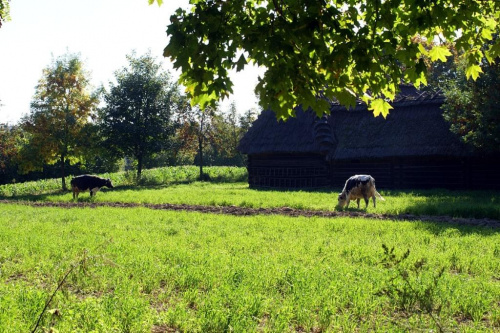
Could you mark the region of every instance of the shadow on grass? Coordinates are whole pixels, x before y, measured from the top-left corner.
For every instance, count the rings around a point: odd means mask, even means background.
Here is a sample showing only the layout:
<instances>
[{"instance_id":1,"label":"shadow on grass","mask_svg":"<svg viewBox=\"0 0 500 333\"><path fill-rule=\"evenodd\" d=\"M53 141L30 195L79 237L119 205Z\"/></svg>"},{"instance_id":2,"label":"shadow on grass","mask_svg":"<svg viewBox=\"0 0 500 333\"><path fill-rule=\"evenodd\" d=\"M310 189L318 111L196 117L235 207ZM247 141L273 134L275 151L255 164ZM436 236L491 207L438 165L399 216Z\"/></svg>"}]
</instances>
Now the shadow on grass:
<instances>
[{"instance_id":1,"label":"shadow on grass","mask_svg":"<svg viewBox=\"0 0 500 333\"><path fill-rule=\"evenodd\" d=\"M70 193L69 191L57 190L53 191L45 192L44 193L38 194L24 194L9 196L0 196L0 200L14 201L48 201L49 196L50 197L62 197Z\"/></svg>"},{"instance_id":2,"label":"shadow on grass","mask_svg":"<svg viewBox=\"0 0 500 333\"><path fill-rule=\"evenodd\" d=\"M472 234L476 234L482 236L490 236L497 235L500 231L499 227L489 227L486 225L479 225L457 224L451 222L447 223L445 222L439 223L431 221L419 221L417 225L416 224L416 229L422 230L427 232L436 236L446 236L450 237L461 236L466 236Z\"/></svg>"},{"instance_id":3,"label":"shadow on grass","mask_svg":"<svg viewBox=\"0 0 500 333\"><path fill-rule=\"evenodd\" d=\"M326 193L339 194L341 191L341 189L329 187L313 188L283 188L261 187L249 187L250 190L253 190L259 192L300 192L321 193Z\"/></svg>"},{"instance_id":4,"label":"shadow on grass","mask_svg":"<svg viewBox=\"0 0 500 333\"><path fill-rule=\"evenodd\" d=\"M410 198L411 202L405 208L404 213L417 215L448 216L458 218L493 219L500 220L500 193L493 191L462 191L440 190L423 190L421 191L387 191L383 194L391 197Z\"/></svg>"},{"instance_id":5,"label":"shadow on grass","mask_svg":"<svg viewBox=\"0 0 500 333\"><path fill-rule=\"evenodd\" d=\"M54 197L56 199L65 197L69 195L69 200L73 201L72 194L71 190L55 190L37 194L22 194L10 196L0 196L0 200L13 201L30 201L34 202L53 201ZM141 188L141 187L127 185L125 186L118 186L111 189L105 189L107 188L100 189L97 195L101 192L114 191L137 190ZM90 197L90 191L80 192L77 202L91 202L95 199ZM154 188L153 186L148 186L147 189ZM55 200L58 201L63 201L61 200ZM161 186L156 186L159 188Z\"/></svg>"}]
</instances>

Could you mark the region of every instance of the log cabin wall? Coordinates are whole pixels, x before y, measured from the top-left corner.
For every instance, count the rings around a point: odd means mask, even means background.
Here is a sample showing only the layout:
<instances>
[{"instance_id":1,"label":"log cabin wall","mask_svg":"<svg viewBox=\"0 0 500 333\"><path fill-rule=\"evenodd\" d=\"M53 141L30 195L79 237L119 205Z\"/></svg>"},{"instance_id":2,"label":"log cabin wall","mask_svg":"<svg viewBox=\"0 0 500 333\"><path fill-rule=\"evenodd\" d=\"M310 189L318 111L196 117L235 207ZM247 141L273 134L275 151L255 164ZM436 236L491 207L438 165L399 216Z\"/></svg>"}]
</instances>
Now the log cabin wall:
<instances>
[{"instance_id":1,"label":"log cabin wall","mask_svg":"<svg viewBox=\"0 0 500 333\"><path fill-rule=\"evenodd\" d=\"M289 189L298 188L316 188L329 186L329 176L328 174L329 168L324 156L317 154L273 154L271 155L248 155L248 167L249 187L268 188L285 188Z\"/></svg>"},{"instance_id":2,"label":"log cabin wall","mask_svg":"<svg viewBox=\"0 0 500 333\"><path fill-rule=\"evenodd\" d=\"M329 166L330 181L333 188L342 188L349 177L355 174L370 174L375 178L377 188L382 189L425 189L438 188L455 190L460 189L481 189L500 190L500 177L498 177L498 158L492 157L485 158L435 158L405 159L399 158L375 160L362 160L338 161L332 162Z\"/></svg>"}]
</instances>

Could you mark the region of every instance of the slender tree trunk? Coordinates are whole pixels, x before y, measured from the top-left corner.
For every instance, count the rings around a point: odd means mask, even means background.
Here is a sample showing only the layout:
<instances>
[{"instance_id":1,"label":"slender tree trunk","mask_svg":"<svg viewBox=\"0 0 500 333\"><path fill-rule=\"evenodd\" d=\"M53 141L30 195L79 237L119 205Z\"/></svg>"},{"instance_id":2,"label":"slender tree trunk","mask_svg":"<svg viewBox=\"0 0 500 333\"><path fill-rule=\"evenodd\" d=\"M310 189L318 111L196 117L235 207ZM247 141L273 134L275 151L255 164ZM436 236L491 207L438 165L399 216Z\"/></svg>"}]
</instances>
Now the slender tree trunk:
<instances>
[{"instance_id":1,"label":"slender tree trunk","mask_svg":"<svg viewBox=\"0 0 500 333\"><path fill-rule=\"evenodd\" d=\"M65 192L67 189L66 183L65 180L65 155L63 154L61 154L61 161L60 159L61 166L61 170L62 184L62 188Z\"/></svg>"},{"instance_id":2,"label":"slender tree trunk","mask_svg":"<svg viewBox=\"0 0 500 333\"><path fill-rule=\"evenodd\" d=\"M137 180L139 181L141 177L143 165L143 157L144 156L141 155L137 156L138 165L137 172Z\"/></svg>"},{"instance_id":3,"label":"slender tree trunk","mask_svg":"<svg viewBox=\"0 0 500 333\"><path fill-rule=\"evenodd\" d=\"M202 181L204 180L203 167L203 137L200 135L198 139L199 143L199 148L200 166L200 173L199 177L200 181Z\"/></svg>"}]
</instances>

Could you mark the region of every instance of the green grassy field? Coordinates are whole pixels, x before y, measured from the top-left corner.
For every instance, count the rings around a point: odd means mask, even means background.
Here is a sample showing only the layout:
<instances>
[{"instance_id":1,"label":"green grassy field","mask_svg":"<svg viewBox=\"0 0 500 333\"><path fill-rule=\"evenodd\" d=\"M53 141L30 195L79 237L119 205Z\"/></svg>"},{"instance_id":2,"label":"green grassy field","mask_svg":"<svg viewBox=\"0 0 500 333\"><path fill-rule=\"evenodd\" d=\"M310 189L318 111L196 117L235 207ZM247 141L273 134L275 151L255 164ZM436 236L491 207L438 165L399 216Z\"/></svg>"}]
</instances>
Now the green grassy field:
<instances>
[{"instance_id":1,"label":"green grassy field","mask_svg":"<svg viewBox=\"0 0 500 333\"><path fill-rule=\"evenodd\" d=\"M168 332L177 330L193 332L248 331L398 331L438 329L439 326L448 331L494 331L500 329L500 232L492 229L439 225L423 222L401 222L346 218L292 218L280 216L238 217L197 213L158 211L141 208L120 209L116 208L38 208L13 204L3 204L0 221L0 332L25 332L33 328L51 293L55 295L44 314L40 326L47 330L53 328L61 332ZM384 253L383 244L394 249L393 256ZM398 262L406 251L410 251L407 258ZM67 272L68 277L57 287Z\"/></svg>"},{"instance_id":2,"label":"green grassy field","mask_svg":"<svg viewBox=\"0 0 500 333\"><path fill-rule=\"evenodd\" d=\"M312 191L283 191L250 189L247 183L220 183L195 182L187 184L153 185L149 186L118 185L112 190L104 189L91 199L88 193L81 193L78 202L119 202L161 204L162 203L219 206L234 206L254 208L265 208L288 207L296 209L332 211L336 209L338 191L342 189L328 189ZM437 190L433 191L381 191L386 201L377 200L377 208L373 207L371 200L367 212L396 215L403 214L428 215L444 215L454 217L481 218L488 218L500 220L500 194L492 191L458 191ZM11 200L48 201L57 202L69 202L73 200L71 192L63 192L56 190L46 192L42 194L28 194L4 197ZM352 201L349 210L356 211L356 203ZM361 202L361 211L364 211L365 203Z\"/></svg>"},{"instance_id":3,"label":"green grassy field","mask_svg":"<svg viewBox=\"0 0 500 333\"><path fill-rule=\"evenodd\" d=\"M135 172L130 171L126 172L108 173L98 175L104 178L110 178L115 186L119 187L140 185L141 186L166 185L182 183L190 183L196 181L199 176L199 168L196 166L174 166L143 170L142 175L140 180L137 179ZM56 192L61 190L61 179L43 179L38 181L0 185L0 198L13 198L21 196L29 196ZM240 167L219 167L204 167L204 173L209 177L212 182L242 182L247 180L247 173L246 168ZM68 176L66 179L67 187L70 188L70 181L73 176Z\"/></svg>"},{"instance_id":4,"label":"green grassy field","mask_svg":"<svg viewBox=\"0 0 500 333\"><path fill-rule=\"evenodd\" d=\"M0 207L0 332L50 331L55 332L255 332L336 332L395 331L500 332L500 229L428 222L424 215L441 215L499 219L499 194L494 192L422 191L380 191L386 200L368 208L368 212L391 214L411 213L423 216L421 220L412 222L363 218L288 217L277 215L239 217L191 212L158 211L142 207L130 208L70 208L36 207L23 204L25 200L44 202L72 202L71 193L52 189L49 181L0 187L0 198L9 200ZM173 203L216 206L267 207L288 207L307 210L335 210L337 188L314 191L277 191L249 189L247 184L241 182L241 168L215 170L214 183L194 182L189 169L178 169L167 177L168 170L154 171L138 186L133 185L129 174L110 174L117 186L111 190L103 190L90 200L88 193L80 194L80 202Z\"/></svg>"}]
</instances>

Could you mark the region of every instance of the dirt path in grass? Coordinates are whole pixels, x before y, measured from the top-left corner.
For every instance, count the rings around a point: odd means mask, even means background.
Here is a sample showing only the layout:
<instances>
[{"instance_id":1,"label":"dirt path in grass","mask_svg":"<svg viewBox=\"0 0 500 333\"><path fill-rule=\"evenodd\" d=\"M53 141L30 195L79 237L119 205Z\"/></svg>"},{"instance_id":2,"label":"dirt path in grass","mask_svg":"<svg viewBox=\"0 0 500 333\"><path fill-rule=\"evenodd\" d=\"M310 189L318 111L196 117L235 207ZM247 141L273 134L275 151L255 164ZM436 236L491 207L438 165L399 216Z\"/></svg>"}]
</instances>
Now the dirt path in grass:
<instances>
[{"instance_id":1,"label":"dirt path in grass","mask_svg":"<svg viewBox=\"0 0 500 333\"><path fill-rule=\"evenodd\" d=\"M371 213L360 211L330 211L300 210L287 207L273 208L248 208L233 206L209 206L178 204L147 204L104 202L95 203L81 202L36 202L0 200L0 204L14 203L27 205L35 207L85 208L107 207L124 208L129 208L144 207L152 209L162 210L193 211L197 212L223 214L238 216L263 215L279 215L295 217L299 216L310 217L325 217L329 218L340 217L354 217L387 220L416 221L425 221L439 223L448 223L452 224L480 226L495 228L500 228L500 221L486 218L482 219L468 218L455 218L448 216L436 216L404 214L396 215Z\"/></svg>"}]
</instances>

